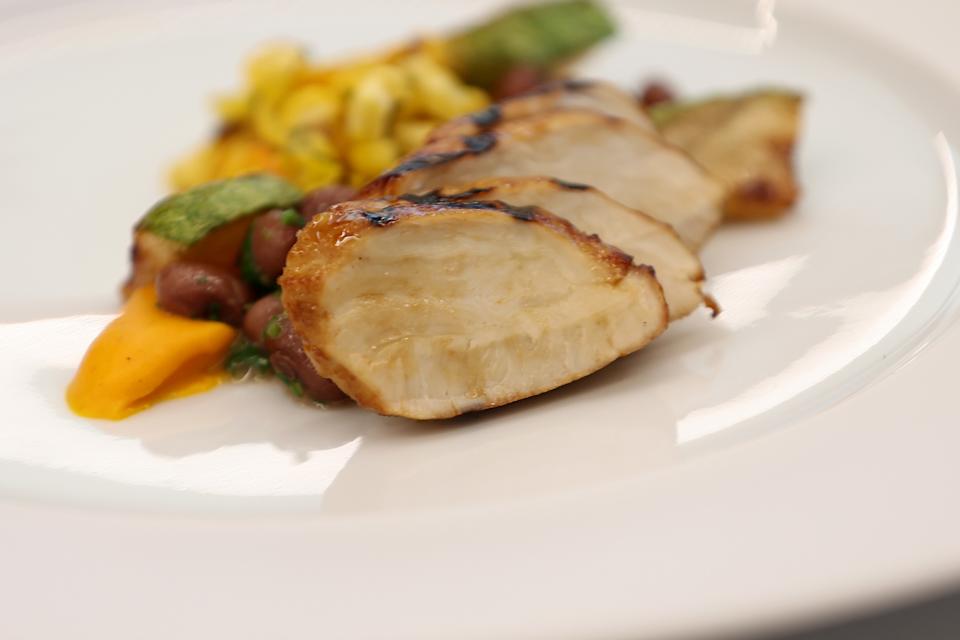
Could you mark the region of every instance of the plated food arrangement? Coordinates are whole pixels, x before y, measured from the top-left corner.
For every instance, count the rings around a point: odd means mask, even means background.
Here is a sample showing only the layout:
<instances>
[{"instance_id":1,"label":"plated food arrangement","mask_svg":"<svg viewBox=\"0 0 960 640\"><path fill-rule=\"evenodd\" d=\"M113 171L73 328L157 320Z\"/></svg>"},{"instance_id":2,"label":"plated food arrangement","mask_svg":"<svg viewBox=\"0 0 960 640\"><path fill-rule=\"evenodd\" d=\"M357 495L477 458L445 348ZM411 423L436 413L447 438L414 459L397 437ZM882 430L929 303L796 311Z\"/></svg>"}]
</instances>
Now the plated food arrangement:
<instances>
[{"instance_id":1,"label":"plated food arrangement","mask_svg":"<svg viewBox=\"0 0 960 640\"><path fill-rule=\"evenodd\" d=\"M223 124L214 140L176 166L171 179L178 191L151 208L135 227L124 311L91 346L66 394L72 410L86 417L120 419L162 401L212 388L224 380L275 376L296 395L319 403L349 400L385 415L435 420L502 405L559 387L643 348L675 322L702 307L716 315L723 303L707 295L698 251L725 219L770 219L789 209L800 192L791 162L803 101L795 92L767 89L694 101L679 101L662 90L642 99L605 81L572 77L566 65L577 55L613 33L613 23L598 4L577 0L524 7L447 38L424 39L377 56L316 68L295 47L275 47L252 60L245 90L218 103Z\"/></svg>"}]
</instances>

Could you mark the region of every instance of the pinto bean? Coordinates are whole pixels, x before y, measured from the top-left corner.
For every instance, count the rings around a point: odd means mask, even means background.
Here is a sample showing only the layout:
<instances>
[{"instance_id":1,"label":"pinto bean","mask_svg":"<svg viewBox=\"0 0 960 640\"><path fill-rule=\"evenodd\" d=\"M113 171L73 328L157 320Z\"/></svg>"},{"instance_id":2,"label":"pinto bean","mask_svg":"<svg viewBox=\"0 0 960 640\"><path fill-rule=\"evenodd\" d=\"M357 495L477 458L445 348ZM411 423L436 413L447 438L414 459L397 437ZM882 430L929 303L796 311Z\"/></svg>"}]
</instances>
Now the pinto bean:
<instances>
[{"instance_id":1,"label":"pinto bean","mask_svg":"<svg viewBox=\"0 0 960 640\"><path fill-rule=\"evenodd\" d=\"M323 402L341 399L345 396L333 382L321 376L316 370L303 349L301 341L293 329L288 317L284 313L271 317L262 332L264 344L270 354L270 363L278 374L290 379L299 380L306 396L316 401Z\"/></svg>"},{"instance_id":2,"label":"pinto bean","mask_svg":"<svg viewBox=\"0 0 960 640\"><path fill-rule=\"evenodd\" d=\"M252 299L251 291L243 281L228 270L215 266L189 262L175 262L163 268L158 274L156 280L157 299L160 307L172 313L193 318L207 318L219 320L238 327L243 322L245 305Z\"/></svg>"},{"instance_id":3,"label":"pinto bean","mask_svg":"<svg viewBox=\"0 0 960 640\"><path fill-rule=\"evenodd\" d=\"M281 274L285 263L287 254L295 242L298 229L302 221L299 216L291 210L285 210L274 209L256 217L251 224L250 237L252 257L260 273L267 280L272 282Z\"/></svg>"},{"instance_id":4,"label":"pinto bean","mask_svg":"<svg viewBox=\"0 0 960 640\"><path fill-rule=\"evenodd\" d=\"M544 82L546 78L542 70L528 65L520 65L507 70L497 81L493 89L493 97L497 101L521 95L535 88Z\"/></svg>"},{"instance_id":5,"label":"pinto bean","mask_svg":"<svg viewBox=\"0 0 960 640\"><path fill-rule=\"evenodd\" d=\"M643 88L640 97L640 103L643 108L647 109L659 104L671 102L676 99L674 91L664 82L656 81L649 81Z\"/></svg>"},{"instance_id":6,"label":"pinto bean","mask_svg":"<svg viewBox=\"0 0 960 640\"><path fill-rule=\"evenodd\" d=\"M328 402L338 400L345 397L342 391L331 380L324 378L318 374L303 352L298 352L303 356L291 353L278 351L271 354L269 360L275 371L289 379L293 379L299 381L306 396L318 402Z\"/></svg>"},{"instance_id":7,"label":"pinto bean","mask_svg":"<svg viewBox=\"0 0 960 640\"><path fill-rule=\"evenodd\" d=\"M265 331L272 318L279 316L283 313L283 307L279 295L270 294L259 299L248 309L244 317L243 324L244 332L249 340L259 345L263 344Z\"/></svg>"},{"instance_id":8,"label":"pinto bean","mask_svg":"<svg viewBox=\"0 0 960 640\"><path fill-rule=\"evenodd\" d=\"M347 185L332 185L315 189L307 193L300 205L300 211L304 218L308 221L317 215L329 209L332 205L352 199L357 194L357 190Z\"/></svg>"}]
</instances>

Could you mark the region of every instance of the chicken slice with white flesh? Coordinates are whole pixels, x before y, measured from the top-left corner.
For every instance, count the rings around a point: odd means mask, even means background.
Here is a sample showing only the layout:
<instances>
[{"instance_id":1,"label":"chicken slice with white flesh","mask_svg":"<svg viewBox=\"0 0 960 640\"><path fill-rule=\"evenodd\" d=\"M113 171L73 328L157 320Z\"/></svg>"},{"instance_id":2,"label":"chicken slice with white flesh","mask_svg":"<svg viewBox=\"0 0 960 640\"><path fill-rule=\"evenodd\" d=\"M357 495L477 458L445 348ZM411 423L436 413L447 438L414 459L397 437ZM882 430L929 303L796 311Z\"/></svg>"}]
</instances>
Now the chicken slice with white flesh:
<instances>
[{"instance_id":1,"label":"chicken slice with white flesh","mask_svg":"<svg viewBox=\"0 0 960 640\"><path fill-rule=\"evenodd\" d=\"M670 226L622 204L590 186L549 178L533 177L529 178L496 178L457 187L452 185L439 191L440 196L459 201L482 200L499 200L514 206L536 206L566 219L586 234L596 234L604 241L617 247L633 257L635 262L652 266L663 288L672 321L684 317L704 303L713 308L713 302L702 293L703 268L697 256L685 246Z\"/></svg>"},{"instance_id":2,"label":"chicken slice with white flesh","mask_svg":"<svg viewBox=\"0 0 960 640\"><path fill-rule=\"evenodd\" d=\"M657 130L651 119L638 103L635 97L610 83L597 80L578 80L568 79L547 84L522 95L500 101L481 111L451 120L435 128L427 141L433 141L450 136L475 135L499 122L530 116L556 109L584 109L623 119L651 131Z\"/></svg>"},{"instance_id":3,"label":"chicken slice with white flesh","mask_svg":"<svg viewBox=\"0 0 960 640\"><path fill-rule=\"evenodd\" d=\"M725 185L728 191L723 213L729 219L765 219L782 215L796 202L800 191L793 161L794 148L799 134L803 97L795 92L767 89L734 96L717 97L692 103L668 103L656 106L651 112L663 137L686 150Z\"/></svg>"},{"instance_id":4,"label":"chicken slice with white flesh","mask_svg":"<svg viewBox=\"0 0 960 640\"><path fill-rule=\"evenodd\" d=\"M624 120L587 110L562 109L498 123L478 135L446 137L428 144L368 184L360 193L365 197L427 192L452 185L464 184L493 177L546 176L594 186L625 205L642 211L672 226L687 246L697 250L720 221L723 188L685 153L665 142L657 134Z\"/></svg>"},{"instance_id":5,"label":"chicken slice with white flesh","mask_svg":"<svg viewBox=\"0 0 960 640\"><path fill-rule=\"evenodd\" d=\"M634 264L629 256L580 231L564 219L534 207L514 207L498 202L454 202L431 195L412 199L382 199L343 203L313 219L300 233L282 275L283 304L316 369L362 405L383 414L431 420L501 405L550 390L592 373L620 357L640 349L666 329L668 313L662 290L650 267Z\"/></svg>"}]
</instances>

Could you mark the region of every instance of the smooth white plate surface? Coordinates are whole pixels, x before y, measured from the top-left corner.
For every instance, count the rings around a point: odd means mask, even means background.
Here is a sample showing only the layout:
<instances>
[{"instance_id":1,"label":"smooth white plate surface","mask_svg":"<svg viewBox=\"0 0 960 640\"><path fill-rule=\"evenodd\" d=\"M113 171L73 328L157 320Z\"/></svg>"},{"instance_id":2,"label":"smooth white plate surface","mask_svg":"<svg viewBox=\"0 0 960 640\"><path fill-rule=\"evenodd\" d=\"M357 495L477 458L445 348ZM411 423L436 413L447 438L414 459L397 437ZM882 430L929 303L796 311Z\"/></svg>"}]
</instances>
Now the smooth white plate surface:
<instances>
[{"instance_id":1,"label":"smooth white plate surface","mask_svg":"<svg viewBox=\"0 0 960 640\"><path fill-rule=\"evenodd\" d=\"M799 6L768 2L676 7L676 3L622 3L622 36L583 62L583 72L634 85L647 74L665 74L691 95L771 83L800 88L809 96L799 161L806 193L794 214L773 224L727 226L702 255L723 315L712 321L705 312L675 325L651 347L563 390L498 410L430 426L380 417L349 407L321 411L293 404L276 384L234 385L165 405L120 423L83 422L67 412L61 393L84 349L115 308L114 287L123 276L130 225L162 190L163 168L210 127L205 101L213 89L233 86L239 61L254 44L279 34L309 42L317 55L369 49L419 30L467 21L484 7L420 2L393 5L314 3L253 4L69 5L39 13L13 8L0 27L0 186L4 195L4 304L0 310L0 425L0 590L13 613L0 618L0 629L54 637L76 628L139 636L288 637L315 630L333 637L649 637L758 628L904 595L960 577L960 516L955 510L960 442L951 382L960 334L952 325L960 267L955 158L960 102L952 82L894 47Z\"/></svg>"}]
</instances>

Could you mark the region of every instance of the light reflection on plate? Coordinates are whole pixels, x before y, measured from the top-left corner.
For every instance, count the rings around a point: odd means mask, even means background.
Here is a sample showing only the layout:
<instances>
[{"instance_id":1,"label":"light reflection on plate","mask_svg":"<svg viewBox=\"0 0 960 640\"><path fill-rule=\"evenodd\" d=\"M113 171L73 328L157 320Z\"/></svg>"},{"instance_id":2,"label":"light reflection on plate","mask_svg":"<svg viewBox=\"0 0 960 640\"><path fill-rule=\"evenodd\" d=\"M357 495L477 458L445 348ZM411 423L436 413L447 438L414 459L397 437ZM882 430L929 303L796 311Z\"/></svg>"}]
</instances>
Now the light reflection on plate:
<instances>
[{"instance_id":1,"label":"light reflection on plate","mask_svg":"<svg viewBox=\"0 0 960 640\"><path fill-rule=\"evenodd\" d=\"M943 265L950 249L956 254L957 200L957 177L953 151L942 131L935 139L935 146L942 165L946 195L946 207L942 232L928 250L920 270L907 281L886 291L861 293L828 305L797 310L789 314L793 318L811 321L816 318L839 318L842 322L827 339L813 345L807 352L792 360L782 372L767 378L724 403L694 411L680 419L677 424L677 443L683 444L723 430L768 411L831 376L878 344L911 312ZM790 280L803 266L808 256L792 256L781 261L748 268L718 277L712 287L714 294L734 308L734 312L718 318L719 323L734 330L742 329L765 315L766 304L787 286Z\"/></svg>"}]
</instances>

